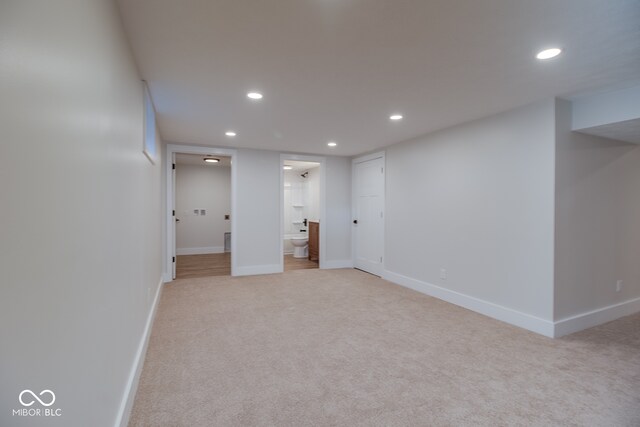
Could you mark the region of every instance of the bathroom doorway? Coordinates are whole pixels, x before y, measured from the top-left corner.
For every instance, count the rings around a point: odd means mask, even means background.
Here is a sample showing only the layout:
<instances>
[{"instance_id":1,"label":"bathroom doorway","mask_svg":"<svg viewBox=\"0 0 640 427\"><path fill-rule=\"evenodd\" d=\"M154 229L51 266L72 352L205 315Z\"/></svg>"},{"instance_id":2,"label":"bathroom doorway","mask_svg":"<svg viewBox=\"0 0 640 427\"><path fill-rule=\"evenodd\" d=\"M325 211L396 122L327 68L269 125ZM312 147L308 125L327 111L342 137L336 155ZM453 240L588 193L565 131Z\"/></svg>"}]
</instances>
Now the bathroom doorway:
<instances>
[{"instance_id":1,"label":"bathroom doorway","mask_svg":"<svg viewBox=\"0 0 640 427\"><path fill-rule=\"evenodd\" d=\"M282 171L281 188L282 235L283 271L318 268L322 265L323 231L321 224L324 210L324 200L323 193L324 187L323 162L305 156L283 157L281 164Z\"/></svg>"}]
</instances>

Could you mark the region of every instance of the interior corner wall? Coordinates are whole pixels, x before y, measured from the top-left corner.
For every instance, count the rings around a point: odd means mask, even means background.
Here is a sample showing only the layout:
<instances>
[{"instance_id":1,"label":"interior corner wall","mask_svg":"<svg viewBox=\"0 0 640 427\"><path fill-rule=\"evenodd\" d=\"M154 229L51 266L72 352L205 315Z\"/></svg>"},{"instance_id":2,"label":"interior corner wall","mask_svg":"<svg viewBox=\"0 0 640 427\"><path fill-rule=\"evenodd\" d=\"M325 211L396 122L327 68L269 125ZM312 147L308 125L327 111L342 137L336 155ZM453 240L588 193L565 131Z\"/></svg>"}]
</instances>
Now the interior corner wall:
<instances>
[{"instance_id":1,"label":"interior corner wall","mask_svg":"<svg viewBox=\"0 0 640 427\"><path fill-rule=\"evenodd\" d=\"M231 220L225 220L225 216L231 213L231 172L230 167L217 164L209 164L195 165L177 163L176 168L176 216L180 221L176 223L176 255L188 255L224 252L224 234L231 231ZM203 216L201 210L206 211ZM198 210L197 215L193 210Z\"/></svg>"},{"instance_id":2,"label":"interior corner wall","mask_svg":"<svg viewBox=\"0 0 640 427\"><path fill-rule=\"evenodd\" d=\"M541 325L549 336L552 332L553 300L554 224L554 101L548 100L424 136L411 141L391 146L386 151L385 276L396 282L414 283L435 294L448 296L450 301L470 302L469 307L484 307L488 313L500 309L504 320L511 321L512 314ZM441 279L441 269L446 269L446 279Z\"/></svg>"},{"instance_id":3,"label":"interior corner wall","mask_svg":"<svg viewBox=\"0 0 640 427\"><path fill-rule=\"evenodd\" d=\"M555 296L554 319L561 320L636 300L636 305L640 307L640 263L638 257L640 253L640 146L571 131L571 102L557 99L556 142L556 239L555 262ZM615 284L619 280L623 281L622 289L617 293Z\"/></svg>"},{"instance_id":4,"label":"interior corner wall","mask_svg":"<svg viewBox=\"0 0 640 427\"><path fill-rule=\"evenodd\" d=\"M2 275L0 305L0 425L22 426L45 420L47 426L112 426L118 423L149 317L161 279L161 160L152 165L143 153L143 94L142 85L113 1L55 1L9 0L0 3L0 160L0 197L0 270ZM12 409L19 409L18 396L25 388L37 393L49 388L57 395L52 409L61 409L62 416L44 419L13 416Z\"/></svg>"}]
</instances>

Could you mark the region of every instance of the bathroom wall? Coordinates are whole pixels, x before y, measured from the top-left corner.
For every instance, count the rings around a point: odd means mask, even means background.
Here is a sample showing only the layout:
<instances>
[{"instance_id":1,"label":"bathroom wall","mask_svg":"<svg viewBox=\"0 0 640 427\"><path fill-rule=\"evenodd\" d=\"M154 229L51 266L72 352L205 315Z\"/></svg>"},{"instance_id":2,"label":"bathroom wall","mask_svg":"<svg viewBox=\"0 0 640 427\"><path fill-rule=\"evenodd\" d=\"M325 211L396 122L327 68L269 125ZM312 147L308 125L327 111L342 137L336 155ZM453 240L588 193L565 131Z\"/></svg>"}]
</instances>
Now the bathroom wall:
<instances>
[{"instance_id":1,"label":"bathroom wall","mask_svg":"<svg viewBox=\"0 0 640 427\"><path fill-rule=\"evenodd\" d=\"M284 243L283 247L285 255L293 252L293 247L287 236L293 234L308 234L308 226L301 222L305 218L309 221L318 221L320 217L320 165L307 170L308 174L305 179L301 175L306 170L284 170L284 208L283 212L284 230ZM299 230L305 230L303 233Z\"/></svg>"},{"instance_id":2,"label":"bathroom wall","mask_svg":"<svg viewBox=\"0 0 640 427\"><path fill-rule=\"evenodd\" d=\"M320 166L315 167L307 170L308 174L306 178L300 177L304 170L285 170L284 173L284 234L291 234L299 233L299 229L308 229L302 224L294 224L294 221L298 221L306 218L309 220L318 221L320 217ZM303 206L293 206L297 204Z\"/></svg>"},{"instance_id":3,"label":"bathroom wall","mask_svg":"<svg viewBox=\"0 0 640 427\"><path fill-rule=\"evenodd\" d=\"M311 221L318 221L320 217L320 169L321 168L317 167L309 170L309 174L307 178L308 186L308 207L307 218Z\"/></svg>"},{"instance_id":4,"label":"bathroom wall","mask_svg":"<svg viewBox=\"0 0 640 427\"><path fill-rule=\"evenodd\" d=\"M303 218L309 218L309 204L310 198L308 178L301 178L302 171L290 170L284 170L284 209L283 213L284 221L284 234L299 234L302 229L307 230L307 226L302 223Z\"/></svg>"},{"instance_id":5,"label":"bathroom wall","mask_svg":"<svg viewBox=\"0 0 640 427\"><path fill-rule=\"evenodd\" d=\"M176 217L180 220L176 225L176 246L178 255L220 253L224 251L224 232L230 232L231 220L225 220L224 216L230 214L231 208L231 174L230 167L217 164L192 165L178 163L176 167ZM203 208L206 214L200 213Z\"/></svg>"}]
</instances>

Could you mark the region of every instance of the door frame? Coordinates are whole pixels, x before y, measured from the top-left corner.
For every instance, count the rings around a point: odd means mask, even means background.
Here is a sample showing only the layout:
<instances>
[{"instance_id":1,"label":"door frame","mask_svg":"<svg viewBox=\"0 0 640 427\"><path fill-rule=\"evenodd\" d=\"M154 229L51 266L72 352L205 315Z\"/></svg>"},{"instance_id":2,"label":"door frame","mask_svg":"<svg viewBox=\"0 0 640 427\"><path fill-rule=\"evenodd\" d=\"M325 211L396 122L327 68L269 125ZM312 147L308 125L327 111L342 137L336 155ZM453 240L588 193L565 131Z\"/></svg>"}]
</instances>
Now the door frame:
<instances>
[{"instance_id":1,"label":"door frame","mask_svg":"<svg viewBox=\"0 0 640 427\"><path fill-rule=\"evenodd\" d=\"M237 249L236 242L237 237L235 216L236 210L237 169L236 166L237 150L224 148L170 144L166 144L165 166L166 178L166 230L167 242L165 250L165 262L164 281L169 282L173 281L173 258L176 252L175 221L172 210L174 209L175 191L172 175L173 167L173 160L176 154L191 154L220 156L231 157L231 210L230 214L231 226L231 275L235 277L237 269L235 253Z\"/></svg>"},{"instance_id":2,"label":"door frame","mask_svg":"<svg viewBox=\"0 0 640 427\"><path fill-rule=\"evenodd\" d=\"M383 184L381 201L383 208L382 235L381 242L382 248L382 258L380 276L384 275L386 261L385 244L386 204L385 200L386 194L386 151L381 151L357 157L352 159L352 212L351 234L352 238L352 257L354 268L357 258L356 249L357 251L357 243L356 228L353 222L356 218L357 201L356 188L356 165L368 161L378 159L382 159L383 169Z\"/></svg>"},{"instance_id":3,"label":"door frame","mask_svg":"<svg viewBox=\"0 0 640 427\"><path fill-rule=\"evenodd\" d=\"M321 156L290 154L284 153L280 155L280 162L279 166L280 172L280 261L280 271L284 272L284 172L283 167L286 160L314 162L320 164L320 200L319 207L320 211L319 244L319 268L324 270L326 263L326 236L327 232L326 227L327 223L326 208L326 158Z\"/></svg>"}]
</instances>

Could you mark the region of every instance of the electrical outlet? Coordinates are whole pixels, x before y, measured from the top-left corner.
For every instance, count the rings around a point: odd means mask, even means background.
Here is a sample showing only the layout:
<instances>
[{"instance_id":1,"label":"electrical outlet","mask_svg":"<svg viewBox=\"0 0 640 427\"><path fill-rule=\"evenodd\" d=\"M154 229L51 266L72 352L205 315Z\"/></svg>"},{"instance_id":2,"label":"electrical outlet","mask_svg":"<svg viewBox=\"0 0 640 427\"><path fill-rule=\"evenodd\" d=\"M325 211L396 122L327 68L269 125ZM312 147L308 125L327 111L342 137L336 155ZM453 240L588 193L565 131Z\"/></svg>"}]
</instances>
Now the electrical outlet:
<instances>
[{"instance_id":1,"label":"electrical outlet","mask_svg":"<svg viewBox=\"0 0 640 427\"><path fill-rule=\"evenodd\" d=\"M443 280L447 280L447 270L445 268L441 268L440 271L440 279Z\"/></svg>"},{"instance_id":2,"label":"electrical outlet","mask_svg":"<svg viewBox=\"0 0 640 427\"><path fill-rule=\"evenodd\" d=\"M621 291L623 286L623 282L622 280L618 280L616 283L616 292L620 292Z\"/></svg>"}]
</instances>

